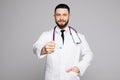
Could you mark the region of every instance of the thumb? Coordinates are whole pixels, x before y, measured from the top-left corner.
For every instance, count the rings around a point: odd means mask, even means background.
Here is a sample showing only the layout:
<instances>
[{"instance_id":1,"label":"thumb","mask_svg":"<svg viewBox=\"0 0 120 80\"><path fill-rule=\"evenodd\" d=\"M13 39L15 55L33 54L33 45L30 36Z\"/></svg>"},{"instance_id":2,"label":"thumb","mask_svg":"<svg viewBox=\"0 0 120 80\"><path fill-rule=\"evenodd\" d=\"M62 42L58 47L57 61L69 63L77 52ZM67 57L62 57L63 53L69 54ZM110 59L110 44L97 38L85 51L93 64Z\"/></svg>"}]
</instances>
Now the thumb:
<instances>
[{"instance_id":1,"label":"thumb","mask_svg":"<svg viewBox=\"0 0 120 80\"><path fill-rule=\"evenodd\" d=\"M51 41L49 42L55 45L55 41Z\"/></svg>"}]
</instances>

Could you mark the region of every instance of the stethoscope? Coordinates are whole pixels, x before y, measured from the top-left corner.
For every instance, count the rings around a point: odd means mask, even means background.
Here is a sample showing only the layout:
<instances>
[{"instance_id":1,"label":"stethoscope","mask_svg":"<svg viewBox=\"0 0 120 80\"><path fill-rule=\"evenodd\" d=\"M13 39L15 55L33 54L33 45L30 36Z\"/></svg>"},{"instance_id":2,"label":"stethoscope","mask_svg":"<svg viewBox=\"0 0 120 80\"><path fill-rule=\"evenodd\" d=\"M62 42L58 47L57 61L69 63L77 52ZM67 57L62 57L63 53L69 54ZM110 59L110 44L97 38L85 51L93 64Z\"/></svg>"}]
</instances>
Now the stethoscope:
<instances>
[{"instance_id":1,"label":"stethoscope","mask_svg":"<svg viewBox=\"0 0 120 80\"><path fill-rule=\"evenodd\" d=\"M68 26L70 34L74 43L76 44L80 44L81 42L81 40L76 30L72 27ZM73 37L71 29L72 30L76 33L76 34L79 40L80 41L75 41L74 37ZM55 26L53 32L53 41L55 41L55 31L57 26Z\"/></svg>"}]
</instances>

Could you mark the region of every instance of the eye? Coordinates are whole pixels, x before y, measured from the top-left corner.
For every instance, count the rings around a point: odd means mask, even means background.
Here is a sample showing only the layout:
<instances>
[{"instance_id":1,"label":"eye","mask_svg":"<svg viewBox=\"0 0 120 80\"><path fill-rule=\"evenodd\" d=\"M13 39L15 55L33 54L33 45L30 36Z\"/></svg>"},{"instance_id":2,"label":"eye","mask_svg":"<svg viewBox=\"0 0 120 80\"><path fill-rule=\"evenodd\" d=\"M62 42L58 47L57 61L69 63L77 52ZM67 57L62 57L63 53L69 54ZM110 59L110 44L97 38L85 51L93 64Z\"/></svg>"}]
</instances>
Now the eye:
<instances>
[{"instance_id":1,"label":"eye","mask_svg":"<svg viewBox=\"0 0 120 80\"><path fill-rule=\"evenodd\" d=\"M67 14L63 14L63 16L67 16Z\"/></svg>"},{"instance_id":2,"label":"eye","mask_svg":"<svg viewBox=\"0 0 120 80\"><path fill-rule=\"evenodd\" d=\"M60 16L60 14L56 14L56 16Z\"/></svg>"}]
</instances>

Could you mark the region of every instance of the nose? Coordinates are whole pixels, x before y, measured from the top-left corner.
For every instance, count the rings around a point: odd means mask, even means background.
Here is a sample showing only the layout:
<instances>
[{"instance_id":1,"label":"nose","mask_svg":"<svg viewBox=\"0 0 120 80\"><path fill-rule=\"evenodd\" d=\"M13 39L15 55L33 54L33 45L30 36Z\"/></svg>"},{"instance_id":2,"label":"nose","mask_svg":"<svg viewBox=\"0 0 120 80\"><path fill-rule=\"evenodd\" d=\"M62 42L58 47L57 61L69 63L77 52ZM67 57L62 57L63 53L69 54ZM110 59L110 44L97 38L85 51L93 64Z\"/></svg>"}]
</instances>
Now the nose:
<instances>
[{"instance_id":1,"label":"nose","mask_svg":"<svg viewBox=\"0 0 120 80\"><path fill-rule=\"evenodd\" d=\"M64 18L61 14L60 19L61 20L65 19Z\"/></svg>"}]
</instances>

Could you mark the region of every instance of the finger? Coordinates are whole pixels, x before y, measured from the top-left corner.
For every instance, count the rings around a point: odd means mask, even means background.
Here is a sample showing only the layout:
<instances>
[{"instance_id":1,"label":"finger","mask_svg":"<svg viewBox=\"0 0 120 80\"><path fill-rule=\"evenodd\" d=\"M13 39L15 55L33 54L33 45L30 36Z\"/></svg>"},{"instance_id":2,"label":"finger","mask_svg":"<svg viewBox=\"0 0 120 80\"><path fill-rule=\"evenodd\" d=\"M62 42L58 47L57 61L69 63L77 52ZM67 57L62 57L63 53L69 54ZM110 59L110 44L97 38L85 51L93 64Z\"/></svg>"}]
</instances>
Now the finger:
<instances>
[{"instance_id":1,"label":"finger","mask_svg":"<svg viewBox=\"0 0 120 80\"><path fill-rule=\"evenodd\" d=\"M49 49L51 48L45 50L49 51L54 51L54 49Z\"/></svg>"},{"instance_id":2,"label":"finger","mask_svg":"<svg viewBox=\"0 0 120 80\"><path fill-rule=\"evenodd\" d=\"M47 46L51 47L55 47L55 44L51 43L48 43Z\"/></svg>"},{"instance_id":3,"label":"finger","mask_svg":"<svg viewBox=\"0 0 120 80\"><path fill-rule=\"evenodd\" d=\"M52 44L47 45L50 47L48 48L55 48L55 46L56 45Z\"/></svg>"},{"instance_id":4,"label":"finger","mask_svg":"<svg viewBox=\"0 0 120 80\"><path fill-rule=\"evenodd\" d=\"M72 68L69 68L65 71L68 72L72 71Z\"/></svg>"},{"instance_id":5,"label":"finger","mask_svg":"<svg viewBox=\"0 0 120 80\"><path fill-rule=\"evenodd\" d=\"M55 41L51 41L47 43L54 44L55 44Z\"/></svg>"},{"instance_id":6,"label":"finger","mask_svg":"<svg viewBox=\"0 0 120 80\"><path fill-rule=\"evenodd\" d=\"M55 41L50 41L50 43L54 43L55 45Z\"/></svg>"},{"instance_id":7,"label":"finger","mask_svg":"<svg viewBox=\"0 0 120 80\"><path fill-rule=\"evenodd\" d=\"M55 41L50 41L51 46L52 45L55 45Z\"/></svg>"},{"instance_id":8,"label":"finger","mask_svg":"<svg viewBox=\"0 0 120 80\"><path fill-rule=\"evenodd\" d=\"M72 66L72 71L78 73L80 72L79 68L74 66L73 68Z\"/></svg>"},{"instance_id":9,"label":"finger","mask_svg":"<svg viewBox=\"0 0 120 80\"><path fill-rule=\"evenodd\" d=\"M56 47L54 46L50 46L48 45L44 48L49 49L54 49Z\"/></svg>"},{"instance_id":10,"label":"finger","mask_svg":"<svg viewBox=\"0 0 120 80\"><path fill-rule=\"evenodd\" d=\"M52 53L54 52L54 49L47 49L47 53L51 54Z\"/></svg>"}]
</instances>

